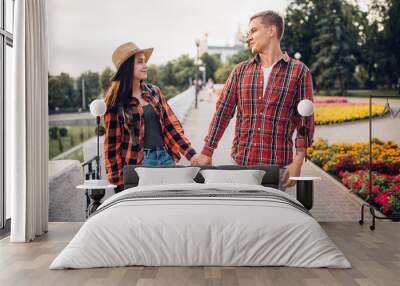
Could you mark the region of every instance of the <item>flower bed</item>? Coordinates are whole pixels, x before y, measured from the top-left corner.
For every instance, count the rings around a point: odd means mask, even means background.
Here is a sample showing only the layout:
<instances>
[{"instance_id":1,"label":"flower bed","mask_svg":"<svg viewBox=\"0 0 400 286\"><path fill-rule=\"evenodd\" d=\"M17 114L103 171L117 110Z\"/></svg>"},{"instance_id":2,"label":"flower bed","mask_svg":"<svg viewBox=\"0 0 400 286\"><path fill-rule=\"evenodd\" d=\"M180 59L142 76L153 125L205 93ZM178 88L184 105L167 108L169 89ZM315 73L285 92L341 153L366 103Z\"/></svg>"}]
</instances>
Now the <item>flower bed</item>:
<instances>
[{"instance_id":1,"label":"flower bed","mask_svg":"<svg viewBox=\"0 0 400 286\"><path fill-rule=\"evenodd\" d=\"M383 142L374 138L372 146L372 193L369 193L369 177L368 170L369 160L368 143L342 144L335 144L329 145L327 141L319 139L306 151L310 160L322 168L333 176L353 192L368 202L375 205L380 211L387 215L396 214L400 214L400 149L398 145L390 141Z\"/></svg>"},{"instance_id":2,"label":"flower bed","mask_svg":"<svg viewBox=\"0 0 400 286\"><path fill-rule=\"evenodd\" d=\"M318 105L321 104L335 104L344 103L348 103L348 101L346 97L332 96L315 96L314 99L314 103Z\"/></svg>"},{"instance_id":3,"label":"flower bed","mask_svg":"<svg viewBox=\"0 0 400 286\"><path fill-rule=\"evenodd\" d=\"M369 117L369 105L364 103L350 102L344 97L315 97L314 102L316 107L315 110L315 121L316 125L320 125L335 124L350 121L365 119ZM372 117L376 117L382 115L384 111L384 105L380 104L372 104ZM385 115L387 112L385 110Z\"/></svg>"},{"instance_id":4,"label":"flower bed","mask_svg":"<svg viewBox=\"0 0 400 286\"><path fill-rule=\"evenodd\" d=\"M339 177L341 178L341 182L355 193L368 202L374 204L382 212L387 215L390 215L394 213L399 214L400 212L400 175L394 176L377 173L372 173L372 190L371 194L368 194L369 190L369 172L364 170L358 170L360 171L352 172L344 171L339 173Z\"/></svg>"}]
</instances>

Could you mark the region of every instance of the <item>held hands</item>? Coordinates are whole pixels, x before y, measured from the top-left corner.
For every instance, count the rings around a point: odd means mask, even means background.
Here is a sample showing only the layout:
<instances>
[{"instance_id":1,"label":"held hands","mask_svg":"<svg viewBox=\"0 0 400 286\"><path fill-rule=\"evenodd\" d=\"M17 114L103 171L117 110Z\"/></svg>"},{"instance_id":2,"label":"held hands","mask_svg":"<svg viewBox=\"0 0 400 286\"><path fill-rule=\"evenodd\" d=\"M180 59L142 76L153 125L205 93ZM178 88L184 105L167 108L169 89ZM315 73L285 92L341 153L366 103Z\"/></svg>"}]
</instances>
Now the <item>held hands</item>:
<instances>
[{"instance_id":1,"label":"held hands","mask_svg":"<svg viewBox=\"0 0 400 286\"><path fill-rule=\"evenodd\" d=\"M191 158L190 162L192 166L195 165L211 165L212 163L212 158L207 156L203 154L196 154Z\"/></svg>"},{"instance_id":2,"label":"held hands","mask_svg":"<svg viewBox=\"0 0 400 286\"><path fill-rule=\"evenodd\" d=\"M296 183L295 181L289 180L289 177L295 177L300 176L302 164L302 161L299 162L293 161L290 165L289 164L283 174L283 187L287 188L290 187L294 186Z\"/></svg>"}]
</instances>

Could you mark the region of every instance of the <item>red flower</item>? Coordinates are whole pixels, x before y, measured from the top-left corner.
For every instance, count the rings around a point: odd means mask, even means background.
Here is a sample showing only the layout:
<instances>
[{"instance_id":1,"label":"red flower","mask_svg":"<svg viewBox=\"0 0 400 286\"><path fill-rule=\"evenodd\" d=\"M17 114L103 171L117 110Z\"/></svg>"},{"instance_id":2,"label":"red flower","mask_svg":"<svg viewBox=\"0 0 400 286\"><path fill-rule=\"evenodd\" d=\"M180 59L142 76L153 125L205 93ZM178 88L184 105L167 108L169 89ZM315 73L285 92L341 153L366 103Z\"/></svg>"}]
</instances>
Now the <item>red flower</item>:
<instances>
[{"instance_id":1,"label":"red flower","mask_svg":"<svg viewBox=\"0 0 400 286\"><path fill-rule=\"evenodd\" d=\"M383 211L385 214L389 212L390 211L390 207L388 205L384 205Z\"/></svg>"},{"instance_id":2,"label":"red flower","mask_svg":"<svg viewBox=\"0 0 400 286\"><path fill-rule=\"evenodd\" d=\"M372 192L375 193L380 193L380 187L376 185L374 187L373 185Z\"/></svg>"},{"instance_id":3,"label":"red flower","mask_svg":"<svg viewBox=\"0 0 400 286\"><path fill-rule=\"evenodd\" d=\"M396 192L399 190L399 186L395 184L394 184L392 188L393 191Z\"/></svg>"},{"instance_id":4,"label":"red flower","mask_svg":"<svg viewBox=\"0 0 400 286\"><path fill-rule=\"evenodd\" d=\"M353 187L357 189L361 188L361 181L359 180L355 181L352 183L352 185Z\"/></svg>"},{"instance_id":5,"label":"red flower","mask_svg":"<svg viewBox=\"0 0 400 286\"><path fill-rule=\"evenodd\" d=\"M390 195L384 194L379 194L374 200L374 202L383 206L384 207L384 211L385 213L389 211L390 209L389 203L390 199Z\"/></svg>"}]
</instances>

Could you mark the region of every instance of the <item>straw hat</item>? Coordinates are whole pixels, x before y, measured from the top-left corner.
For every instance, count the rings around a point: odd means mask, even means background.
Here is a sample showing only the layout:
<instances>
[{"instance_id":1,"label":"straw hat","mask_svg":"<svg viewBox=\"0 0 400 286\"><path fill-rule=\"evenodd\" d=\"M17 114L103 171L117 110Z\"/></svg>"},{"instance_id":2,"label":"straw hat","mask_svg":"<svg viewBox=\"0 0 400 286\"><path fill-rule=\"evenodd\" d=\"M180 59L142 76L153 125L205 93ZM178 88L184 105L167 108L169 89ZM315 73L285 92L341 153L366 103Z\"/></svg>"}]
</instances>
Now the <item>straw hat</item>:
<instances>
[{"instance_id":1,"label":"straw hat","mask_svg":"<svg viewBox=\"0 0 400 286\"><path fill-rule=\"evenodd\" d=\"M128 42L121 45L113 52L112 57L113 64L114 64L116 68L116 72L114 74L111 78L111 81L114 80L122 64L130 57L138 53L143 52L145 56L147 62L151 55L153 51L153 48L141 49L135 44L132 42Z\"/></svg>"}]
</instances>

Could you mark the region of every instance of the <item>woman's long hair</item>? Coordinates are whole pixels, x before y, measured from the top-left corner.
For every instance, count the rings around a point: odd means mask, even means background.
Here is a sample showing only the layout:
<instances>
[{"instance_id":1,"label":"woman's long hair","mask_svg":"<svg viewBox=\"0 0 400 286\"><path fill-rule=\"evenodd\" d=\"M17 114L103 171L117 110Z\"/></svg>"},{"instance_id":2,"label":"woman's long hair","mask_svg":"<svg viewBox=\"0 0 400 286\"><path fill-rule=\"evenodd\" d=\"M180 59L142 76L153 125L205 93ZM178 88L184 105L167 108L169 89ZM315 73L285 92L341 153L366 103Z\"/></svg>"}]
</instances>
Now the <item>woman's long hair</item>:
<instances>
[{"instance_id":1,"label":"woman's long hair","mask_svg":"<svg viewBox=\"0 0 400 286\"><path fill-rule=\"evenodd\" d=\"M111 108L120 105L127 107L132 96L133 79L134 69L134 64L135 56L130 56L126 61L122 63L116 75L106 93L105 97L105 101L108 108Z\"/></svg>"}]
</instances>

